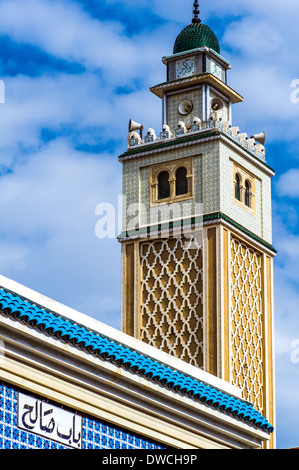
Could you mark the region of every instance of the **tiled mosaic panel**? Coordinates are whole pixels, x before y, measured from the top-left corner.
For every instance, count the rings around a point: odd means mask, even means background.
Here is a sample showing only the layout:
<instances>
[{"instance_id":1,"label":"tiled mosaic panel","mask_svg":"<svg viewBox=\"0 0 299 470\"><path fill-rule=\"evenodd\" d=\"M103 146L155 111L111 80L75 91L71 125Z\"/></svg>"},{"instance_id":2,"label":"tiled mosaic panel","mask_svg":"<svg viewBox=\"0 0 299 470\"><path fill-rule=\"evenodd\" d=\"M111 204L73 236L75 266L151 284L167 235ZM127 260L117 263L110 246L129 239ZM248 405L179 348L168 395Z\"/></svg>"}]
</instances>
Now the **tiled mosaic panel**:
<instances>
[{"instance_id":1,"label":"tiled mosaic panel","mask_svg":"<svg viewBox=\"0 0 299 470\"><path fill-rule=\"evenodd\" d=\"M42 437L17 428L17 390L6 385L0 383L0 449L67 449L67 447L58 443ZM85 417L83 417L83 425L82 434L83 438L82 445L82 449L156 449L163 448L154 443L117 428L111 426L103 422Z\"/></svg>"},{"instance_id":2,"label":"tiled mosaic panel","mask_svg":"<svg viewBox=\"0 0 299 470\"><path fill-rule=\"evenodd\" d=\"M182 238L158 240L151 242L146 242L141 245L140 261L141 269L141 321L140 338L145 342L169 354L185 361L197 367L203 367L203 284L202 247L195 237L188 240Z\"/></svg>"},{"instance_id":3,"label":"tiled mosaic panel","mask_svg":"<svg viewBox=\"0 0 299 470\"><path fill-rule=\"evenodd\" d=\"M213 64L216 62L208 56L207 57L207 65L206 63L207 68L207 72L209 73L213 73ZM220 66L221 71L221 75L220 79L224 82L226 82L226 77L225 70L224 68ZM218 62L217 65L220 65Z\"/></svg>"},{"instance_id":4,"label":"tiled mosaic panel","mask_svg":"<svg viewBox=\"0 0 299 470\"><path fill-rule=\"evenodd\" d=\"M140 221L141 225L147 225L150 219L150 173L149 166L185 158L194 157L194 203L201 204L204 200L204 213L212 213L219 210L219 191L217 186L219 179L219 166L217 157L219 145L211 143L208 145L194 146L163 152L149 156L149 155L135 159L129 160L123 163L123 193L124 197L123 214L123 230L127 229L132 219L136 218L136 212L130 213L128 209L141 202L140 213ZM211 176L211 171L213 174L213 179ZM207 182L209 182L209 186L207 188ZM180 201L178 204L183 205Z\"/></svg>"},{"instance_id":5,"label":"tiled mosaic panel","mask_svg":"<svg viewBox=\"0 0 299 470\"><path fill-rule=\"evenodd\" d=\"M248 161L236 152L232 150L225 144L221 144L220 149L221 156L220 163L220 210L234 220L249 230L270 243L272 243L272 216L271 193L271 178L267 175L254 164ZM256 192L255 195L256 208L255 215L236 204L233 197L234 186L233 181L233 163L241 166L255 177Z\"/></svg>"},{"instance_id":6,"label":"tiled mosaic panel","mask_svg":"<svg viewBox=\"0 0 299 470\"><path fill-rule=\"evenodd\" d=\"M175 131L178 127L178 122L183 121L186 126L190 126L193 122L194 116L201 118L202 114L202 92L201 88L192 91L184 92L169 96L167 100L167 123L170 127L173 134L175 134ZM183 100L190 100L193 104L193 108L192 112L188 115L183 116L179 113L178 109L179 105Z\"/></svg>"},{"instance_id":7,"label":"tiled mosaic panel","mask_svg":"<svg viewBox=\"0 0 299 470\"><path fill-rule=\"evenodd\" d=\"M168 62L168 76L167 80L170 81L174 80L177 78L176 73L176 60L175 60ZM196 75L202 73L203 73L203 56L201 55L197 55L194 57L195 61L195 69L194 71Z\"/></svg>"},{"instance_id":8,"label":"tiled mosaic panel","mask_svg":"<svg viewBox=\"0 0 299 470\"><path fill-rule=\"evenodd\" d=\"M150 166L160 163L188 157L194 157L194 203L203 203L204 209L204 215L220 211L268 242L272 244L272 217L271 194L271 178L253 162L248 161L236 151L226 144L213 141L209 142L202 142L197 145L189 145L171 150L166 149L160 152L134 158L123 163L123 193L126 198L124 206L123 217L124 229L132 218L132 214L128 218L126 210L131 204L142 203L145 214L141 208L140 219L141 225L147 224L150 211L150 197L149 184ZM256 178L256 192L255 196L256 206L256 214L252 214L236 204L233 198L233 162L244 167L245 170L253 174Z\"/></svg>"},{"instance_id":9,"label":"tiled mosaic panel","mask_svg":"<svg viewBox=\"0 0 299 470\"><path fill-rule=\"evenodd\" d=\"M262 293L261 255L250 248L245 244L234 238L231 239L231 290L232 294L231 299L231 332L232 352L231 356L232 364L232 378L233 384L239 387L243 392L243 396L246 400L250 401L259 412L263 413L263 336Z\"/></svg>"}]
</instances>

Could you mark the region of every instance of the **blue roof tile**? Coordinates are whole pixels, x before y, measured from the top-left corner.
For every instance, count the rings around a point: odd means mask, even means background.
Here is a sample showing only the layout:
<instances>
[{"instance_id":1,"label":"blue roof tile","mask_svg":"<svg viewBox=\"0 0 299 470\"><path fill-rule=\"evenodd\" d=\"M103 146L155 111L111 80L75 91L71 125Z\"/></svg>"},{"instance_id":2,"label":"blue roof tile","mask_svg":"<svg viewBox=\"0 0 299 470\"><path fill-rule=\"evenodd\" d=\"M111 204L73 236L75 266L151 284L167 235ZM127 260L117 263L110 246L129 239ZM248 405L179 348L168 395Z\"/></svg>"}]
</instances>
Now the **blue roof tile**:
<instances>
[{"instance_id":1,"label":"blue roof tile","mask_svg":"<svg viewBox=\"0 0 299 470\"><path fill-rule=\"evenodd\" d=\"M154 381L176 392L203 403L253 425L269 433L273 432L273 427L250 403L232 396L178 371L110 339L96 332L87 329L75 323L28 301L12 293L0 288L0 309L4 315L12 316L18 320L30 324L31 327L79 347L88 353L96 354L102 358L142 376L147 379Z\"/></svg>"}]
</instances>

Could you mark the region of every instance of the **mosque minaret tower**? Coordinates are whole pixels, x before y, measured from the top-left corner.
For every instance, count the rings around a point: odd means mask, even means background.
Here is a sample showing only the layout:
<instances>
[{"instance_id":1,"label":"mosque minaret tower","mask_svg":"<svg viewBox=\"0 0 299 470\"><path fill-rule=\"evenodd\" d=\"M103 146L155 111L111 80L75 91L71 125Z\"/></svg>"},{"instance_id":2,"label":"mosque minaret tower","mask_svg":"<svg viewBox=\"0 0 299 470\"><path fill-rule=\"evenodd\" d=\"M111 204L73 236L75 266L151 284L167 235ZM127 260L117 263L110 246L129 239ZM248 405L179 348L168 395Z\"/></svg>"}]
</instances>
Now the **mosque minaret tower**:
<instances>
[{"instance_id":1,"label":"mosque minaret tower","mask_svg":"<svg viewBox=\"0 0 299 470\"><path fill-rule=\"evenodd\" d=\"M123 170L123 229L119 238L122 248L122 328L124 332L239 387L244 399L252 403L270 422L274 423L273 297L273 260L275 253L272 243L271 182L274 172L266 161L264 133L259 131L252 137L232 122L232 107L243 101L242 96L228 85L229 62L222 55L217 37L209 27L201 22L198 2L194 0L193 21L179 33L175 41L172 54L162 58L166 71L166 81L151 88L151 92L161 100L162 129L142 132L143 125L130 121L127 150L119 157ZM274 435L266 446L273 447Z\"/></svg>"}]
</instances>

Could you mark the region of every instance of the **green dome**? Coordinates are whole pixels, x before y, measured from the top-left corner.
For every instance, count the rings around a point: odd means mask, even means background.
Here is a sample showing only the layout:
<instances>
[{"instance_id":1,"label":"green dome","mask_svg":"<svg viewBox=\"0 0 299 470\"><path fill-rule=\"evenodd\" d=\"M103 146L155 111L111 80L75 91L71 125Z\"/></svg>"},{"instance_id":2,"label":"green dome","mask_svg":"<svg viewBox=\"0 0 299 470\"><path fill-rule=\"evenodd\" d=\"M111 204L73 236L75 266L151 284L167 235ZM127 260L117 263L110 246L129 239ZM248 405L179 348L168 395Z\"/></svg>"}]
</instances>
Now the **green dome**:
<instances>
[{"instance_id":1,"label":"green dome","mask_svg":"<svg viewBox=\"0 0 299 470\"><path fill-rule=\"evenodd\" d=\"M174 54L188 51L193 49L200 48L205 46L214 50L215 52L220 53L220 48L218 40L216 36L212 30L207 26L201 23L192 23L183 29L176 39L173 52Z\"/></svg>"}]
</instances>

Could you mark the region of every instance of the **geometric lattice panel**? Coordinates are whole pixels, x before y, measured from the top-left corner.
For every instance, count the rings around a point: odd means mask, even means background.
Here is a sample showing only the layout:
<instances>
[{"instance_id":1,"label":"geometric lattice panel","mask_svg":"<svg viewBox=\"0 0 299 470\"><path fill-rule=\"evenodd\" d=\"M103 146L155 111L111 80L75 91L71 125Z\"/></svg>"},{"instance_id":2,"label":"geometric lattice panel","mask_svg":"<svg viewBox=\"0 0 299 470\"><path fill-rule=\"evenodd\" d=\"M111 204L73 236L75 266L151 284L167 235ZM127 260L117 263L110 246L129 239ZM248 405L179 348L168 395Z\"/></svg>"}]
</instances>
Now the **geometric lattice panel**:
<instances>
[{"instance_id":1,"label":"geometric lattice panel","mask_svg":"<svg viewBox=\"0 0 299 470\"><path fill-rule=\"evenodd\" d=\"M163 239L143 243L140 248L141 280L140 339L149 344L191 364L203 368L203 297L202 246L194 236L188 240L183 238Z\"/></svg>"},{"instance_id":2,"label":"geometric lattice panel","mask_svg":"<svg viewBox=\"0 0 299 470\"><path fill-rule=\"evenodd\" d=\"M19 428L18 425L18 391L10 386L0 382L0 449L68 449L69 447L56 442L50 439ZM127 431L99 420L82 416L82 449L159 449L163 448L158 444Z\"/></svg>"},{"instance_id":3,"label":"geometric lattice panel","mask_svg":"<svg viewBox=\"0 0 299 470\"><path fill-rule=\"evenodd\" d=\"M232 307L231 314L231 351L232 383L243 390L243 397L252 403L257 410L263 412L263 330L262 307L262 288L261 255L245 244L232 237L231 242L231 303Z\"/></svg>"}]
</instances>

